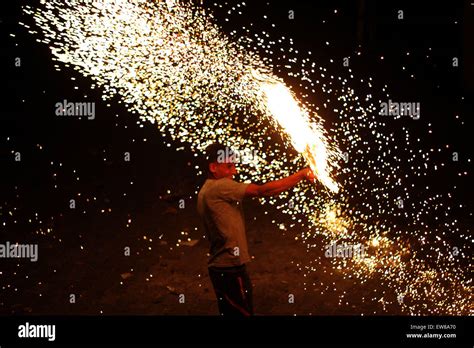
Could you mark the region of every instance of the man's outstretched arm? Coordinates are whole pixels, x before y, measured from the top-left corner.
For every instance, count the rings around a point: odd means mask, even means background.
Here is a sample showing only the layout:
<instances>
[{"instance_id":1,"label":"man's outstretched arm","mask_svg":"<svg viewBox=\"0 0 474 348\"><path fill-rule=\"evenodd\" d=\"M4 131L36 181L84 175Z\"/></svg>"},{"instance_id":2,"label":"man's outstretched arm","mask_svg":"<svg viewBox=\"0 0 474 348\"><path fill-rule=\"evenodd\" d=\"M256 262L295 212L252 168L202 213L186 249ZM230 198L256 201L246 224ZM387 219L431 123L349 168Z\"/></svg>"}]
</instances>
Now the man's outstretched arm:
<instances>
[{"instance_id":1,"label":"man's outstretched arm","mask_svg":"<svg viewBox=\"0 0 474 348\"><path fill-rule=\"evenodd\" d=\"M290 176L261 185L253 184L249 184L245 192L245 197L258 197L271 196L276 195L291 188L297 184L305 178L313 182L315 178L313 173L309 168L305 168Z\"/></svg>"}]
</instances>

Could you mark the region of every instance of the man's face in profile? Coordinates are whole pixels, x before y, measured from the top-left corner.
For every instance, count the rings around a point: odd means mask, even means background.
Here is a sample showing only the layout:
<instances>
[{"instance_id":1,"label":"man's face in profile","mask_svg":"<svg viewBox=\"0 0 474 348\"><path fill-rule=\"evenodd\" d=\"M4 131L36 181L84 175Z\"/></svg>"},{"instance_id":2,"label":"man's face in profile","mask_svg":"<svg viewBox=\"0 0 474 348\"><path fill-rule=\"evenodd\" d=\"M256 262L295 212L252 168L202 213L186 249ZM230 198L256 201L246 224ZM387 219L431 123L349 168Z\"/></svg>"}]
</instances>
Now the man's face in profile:
<instances>
[{"instance_id":1,"label":"man's face in profile","mask_svg":"<svg viewBox=\"0 0 474 348\"><path fill-rule=\"evenodd\" d=\"M235 174L237 174L236 166L235 165L233 156L229 156L231 157L226 157L224 161L223 162L219 162L219 161L209 164L210 173L211 172L215 179L228 178L233 179Z\"/></svg>"}]
</instances>

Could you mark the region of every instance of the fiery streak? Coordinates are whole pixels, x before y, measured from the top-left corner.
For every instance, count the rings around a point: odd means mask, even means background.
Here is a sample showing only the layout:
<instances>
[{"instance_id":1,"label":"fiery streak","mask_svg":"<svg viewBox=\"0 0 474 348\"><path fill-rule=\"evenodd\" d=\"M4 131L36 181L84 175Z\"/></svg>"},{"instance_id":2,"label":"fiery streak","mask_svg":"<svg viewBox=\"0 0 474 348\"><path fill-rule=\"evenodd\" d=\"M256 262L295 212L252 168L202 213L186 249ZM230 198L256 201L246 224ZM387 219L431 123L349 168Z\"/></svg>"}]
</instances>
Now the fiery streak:
<instances>
[{"instance_id":1,"label":"fiery streak","mask_svg":"<svg viewBox=\"0 0 474 348\"><path fill-rule=\"evenodd\" d=\"M320 126L313 122L310 122L307 113L298 104L294 97L285 85L275 79L258 77L256 73L257 79L265 81L260 83L262 89L265 95L267 108L272 116L290 137L292 144L297 151L302 154L319 180L330 190L334 192L338 192L338 184L331 178L328 163L330 157L328 151L326 144L326 139ZM337 165L333 160L333 166Z\"/></svg>"},{"instance_id":2,"label":"fiery streak","mask_svg":"<svg viewBox=\"0 0 474 348\"><path fill-rule=\"evenodd\" d=\"M123 95L126 103L144 119L155 122L175 137L193 144L206 142L206 134L198 138L183 129L197 123L208 122L205 117L213 118L212 114L224 110L230 113L244 106L251 105L281 126L282 133L289 136L294 147L306 160L322 183L330 190L336 192L339 187L330 177L331 170L335 168L339 157L336 145L329 147L321 124L309 121L307 113L301 109L287 88L274 76L268 72L256 73L266 69L258 56L249 53L227 40L207 18L175 1L171 1L148 4L144 1L110 0L92 3L87 6L82 1L70 0L61 5L53 1L45 4L47 10L43 13L36 13L35 18L42 27L53 54L60 61L73 64L87 75L91 75L112 94L118 92ZM101 19L102 14L113 16L113 22ZM173 128L176 124L182 131L176 135ZM61 13L58 17L52 13L53 7ZM234 146L239 143L230 137ZM263 91L266 99L261 98ZM243 147L249 147L248 141Z\"/></svg>"}]
</instances>

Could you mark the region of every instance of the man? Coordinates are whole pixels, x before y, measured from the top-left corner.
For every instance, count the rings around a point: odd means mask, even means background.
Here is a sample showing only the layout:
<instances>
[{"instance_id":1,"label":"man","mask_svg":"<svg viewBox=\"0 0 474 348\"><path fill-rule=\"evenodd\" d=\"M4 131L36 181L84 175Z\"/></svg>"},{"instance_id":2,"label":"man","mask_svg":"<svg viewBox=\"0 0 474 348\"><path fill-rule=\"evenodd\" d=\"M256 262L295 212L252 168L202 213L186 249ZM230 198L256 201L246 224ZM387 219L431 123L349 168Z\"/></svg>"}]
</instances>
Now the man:
<instances>
[{"instance_id":1,"label":"man","mask_svg":"<svg viewBox=\"0 0 474 348\"><path fill-rule=\"evenodd\" d=\"M220 314L227 316L253 316L252 287L246 268L246 263L250 261L248 250L245 228L242 206L242 200L246 197L259 197L276 195L291 188L305 178L311 181L315 179L312 172L308 167L288 177L261 185L235 182L232 177L237 173L232 152L224 146L216 143L209 146L206 150L206 156L208 176L198 195L198 211L203 221L205 230L210 242L210 257L208 263L209 274L216 294Z\"/></svg>"}]
</instances>

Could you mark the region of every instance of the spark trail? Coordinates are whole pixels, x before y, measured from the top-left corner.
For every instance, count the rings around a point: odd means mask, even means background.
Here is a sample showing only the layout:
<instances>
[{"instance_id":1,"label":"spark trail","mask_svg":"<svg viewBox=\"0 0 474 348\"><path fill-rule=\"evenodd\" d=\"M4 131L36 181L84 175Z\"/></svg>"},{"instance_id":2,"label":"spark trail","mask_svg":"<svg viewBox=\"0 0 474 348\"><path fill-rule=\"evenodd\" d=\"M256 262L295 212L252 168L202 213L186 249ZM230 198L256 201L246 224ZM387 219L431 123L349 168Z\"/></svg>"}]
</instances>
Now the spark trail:
<instances>
[{"instance_id":1,"label":"spark trail","mask_svg":"<svg viewBox=\"0 0 474 348\"><path fill-rule=\"evenodd\" d=\"M150 3L143 1L109 0L87 4L82 1L44 2L46 11L36 12L35 19L43 30L46 38L43 42L48 43L55 58L64 63L69 63L86 76L90 76L106 88L109 98L118 92L128 106L144 119L157 123L162 130L170 133L172 137L195 144L207 144L212 137L223 130L212 127L215 122L223 123L227 112L229 117L248 106L252 106L275 121L289 138L297 151L303 154L324 185L332 191L337 191L337 185L330 176L332 168L337 166L338 151L336 146L329 146L322 127L308 122L308 116L303 114L291 93L282 81L271 75L257 56L228 41L203 13L173 1ZM210 124L197 138L192 136L197 126L204 123ZM234 138L227 141L247 147L251 146L243 139ZM291 108L282 109L285 103L274 104L283 95ZM257 70L261 73L260 79L272 82L261 83L255 78ZM32 9L26 9L27 13L33 14ZM53 14L56 9L60 14Z\"/></svg>"}]
</instances>

